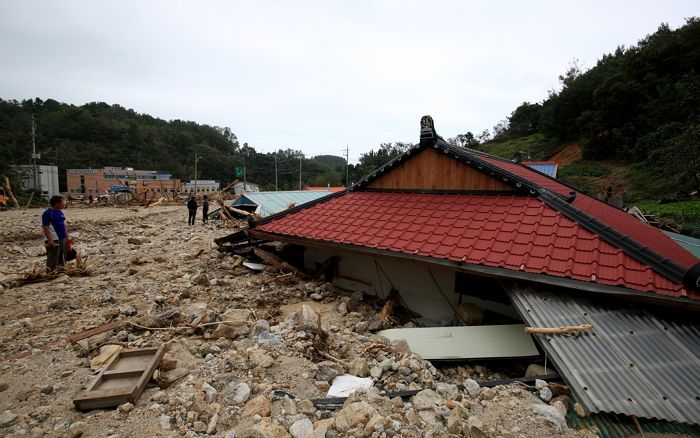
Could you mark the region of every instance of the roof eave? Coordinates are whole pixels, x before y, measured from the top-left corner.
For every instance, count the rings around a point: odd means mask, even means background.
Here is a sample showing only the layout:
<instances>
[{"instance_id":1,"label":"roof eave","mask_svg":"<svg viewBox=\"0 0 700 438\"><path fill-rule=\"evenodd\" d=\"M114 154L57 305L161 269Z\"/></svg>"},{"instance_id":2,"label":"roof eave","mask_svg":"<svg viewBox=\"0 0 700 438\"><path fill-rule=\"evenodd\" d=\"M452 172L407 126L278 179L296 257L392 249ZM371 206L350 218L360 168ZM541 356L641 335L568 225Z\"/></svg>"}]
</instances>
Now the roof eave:
<instances>
[{"instance_id":1,"label":"roof eave","mask_svg":"<svg viewBox=\"0 0 700 438\"><path fill-rule=\"evenodd\" d=\"M462 272L478 275L512 279L537 283L626 298L696 311L700 311L700 301L682 297L675 297L648 292L644 292L620 286L611 286L598 283L548 275L468 263L461 263L449 260L376 248L372 248L363 246L270 233L253 229L249 230L250 236L260 239L276 241L310 247L361 253L371 255L388 257L408 261L428 263L456 270Z\"/></svg>"}]
</instances>

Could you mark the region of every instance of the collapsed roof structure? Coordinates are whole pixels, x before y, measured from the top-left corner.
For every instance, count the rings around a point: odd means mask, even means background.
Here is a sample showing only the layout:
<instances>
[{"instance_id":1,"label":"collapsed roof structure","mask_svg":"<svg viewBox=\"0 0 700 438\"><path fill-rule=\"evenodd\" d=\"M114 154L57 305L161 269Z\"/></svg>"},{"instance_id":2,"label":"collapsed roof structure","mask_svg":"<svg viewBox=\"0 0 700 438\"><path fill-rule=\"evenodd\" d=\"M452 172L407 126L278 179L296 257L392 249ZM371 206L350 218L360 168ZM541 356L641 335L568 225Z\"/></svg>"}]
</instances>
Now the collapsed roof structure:
<instances>
[{"instance_id":1,"label":"collapsed roof structure","mask_svg":"<svg viewBox=\"0 0 700 438\"><path fill-rule=\"evenodd\" d=\"M288 243L304 247L304 262L313 268L332 257L338 260L333 281L347 288L361 288L385 298L391 289L400 291L402 303L428 320L439 321L452 317L463 300L488 310L519 319L533 326L593 323L594 329L571 337L536 336L536 340L588 412L606 412L700 425L700 330L697 313L700 308L700 260L661 231L616 208L521 163L451 145L437 135L431 116L421 119L420 143L347 189L250 223L247 238ZM437 303L443 299L449 305L446 311ZM670 318L664 308L675 309Z\"/></svg>"}]
</instances>

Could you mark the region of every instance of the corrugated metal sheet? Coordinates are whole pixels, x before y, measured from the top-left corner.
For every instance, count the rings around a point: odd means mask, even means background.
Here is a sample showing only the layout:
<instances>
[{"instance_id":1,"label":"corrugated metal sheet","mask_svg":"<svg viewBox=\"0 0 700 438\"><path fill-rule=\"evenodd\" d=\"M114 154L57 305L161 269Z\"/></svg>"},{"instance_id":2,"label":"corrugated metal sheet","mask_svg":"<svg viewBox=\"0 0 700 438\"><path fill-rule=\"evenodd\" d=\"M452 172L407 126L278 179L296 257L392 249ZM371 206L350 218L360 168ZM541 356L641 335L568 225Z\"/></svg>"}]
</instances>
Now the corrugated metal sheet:
<instances>
[{"instance_id":1,"label":"corrugated metal sheet","mask_svg":"<svg viewBox=\"0 0 700 438\"><path fill-rule=\"evenodd\" d=\"M557 177L558 165L557 163L543 162L523 162L523 164L531 168L547 175L551 177L555 178Z\"/></svg>"},{"instance_id":2,"label":"corrugated metal sheet","mask_svg":"<svg viewBox=\"0 0 700 438\"><path fill-rule=\"evenodd\" d=\"M692 237L672 232L666 231L662 231L667 235L673 240L693 254L700 259L700 240Z\"/></svg>"},{"instance_id":3,"label":"corrugated metal sheet","mask_svg":"<svg viewBox=\"0 0 700 438\"><path fill-rule=\"evenodd\" d=\"M538 341L578 399L591 412L605 412L694 424L700 424L700 324L696 318L692 321L683 321L679 315L669 318L642 308L638 304L618 305L603 305L559 291L555 293L516 283L508 283L505 289L528 326L555 327L588 323L593 324L594 329L575 336L536 336Z\"/></svg>"},{"instance_id":4,"label":"corrugated metal sheet","mask_svg":"<svg viewBox=\"0 0 700 438\"><path fill-rule=\"evenodd\" d=\"M247 193L233 202L232 206L243 205L259 205L257 212L260 216L265 217L288 209L291 204L297 206L331 194L331 191L278 191L274 192L261 192Z\"/></svg>"},{"instance_id":5,"label":"corrugated metal sheet","mask_svg":"<svg viewBox=\"0 0 700 438\"><path fill-rule=\"evenodd\" d=\"M578 417L572 408L567 414L567 422L573 429L590 428L595 427L598 429L600 438L620 438L624 437L635 438L640 437L637 427L631 417L612 414L593 414L584 418ZM638 418L639 424L644 433L657 437L663 434L673 434L673 438L696 437L700 436L700 427L683 423L653 420Z\"/></svg>"}]
</instances>

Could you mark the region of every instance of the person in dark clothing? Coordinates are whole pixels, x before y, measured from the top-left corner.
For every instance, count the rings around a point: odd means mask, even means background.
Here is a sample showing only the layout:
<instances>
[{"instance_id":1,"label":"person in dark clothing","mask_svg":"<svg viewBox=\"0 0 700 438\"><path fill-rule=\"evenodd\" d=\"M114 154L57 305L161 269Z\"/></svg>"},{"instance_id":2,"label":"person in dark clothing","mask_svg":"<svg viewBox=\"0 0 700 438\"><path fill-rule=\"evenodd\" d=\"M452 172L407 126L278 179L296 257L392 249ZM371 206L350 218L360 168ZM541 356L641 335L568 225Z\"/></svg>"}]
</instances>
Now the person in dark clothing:
<instances>
[{"instance_id":1,"label":"person in dark clothing","mask_svg":"<svg viewBox=\"0 0 700 438\"><path fill-rule=\"evenodd\" d=\"M63 197L59 196L53 196L50 200L50 207L43 212L42 217L42 227L45 238L47 261L47 272L52 272L65 266L67 249L68 236L65 224L65 218L62 211L65 207L65 202Z\"/></svg>"},{"instance_id":2,"label":"person in dark clothing","mask_svg":"<svg viewBox=\"0 0 700 438\"><path fill-rule=\"evenodd\" d=\"M191 196L187 203L187 207L189 212L188 225L195 225L196 215L196 211L198 206L194 196Z\"/></svg>"},{"instance_id":3,"label":"person in dark clothing","mask_svg":"<svg viewBox=\"0 0 700 438\"><path fill-rule=\"evenodd\" d=\"M208 198L205 194L203 197L203 202L202 206L203 210L203 219L202 217L203 223L207 223L208 222L208 218L209 204Z\"/></svg>"}]
</instances>

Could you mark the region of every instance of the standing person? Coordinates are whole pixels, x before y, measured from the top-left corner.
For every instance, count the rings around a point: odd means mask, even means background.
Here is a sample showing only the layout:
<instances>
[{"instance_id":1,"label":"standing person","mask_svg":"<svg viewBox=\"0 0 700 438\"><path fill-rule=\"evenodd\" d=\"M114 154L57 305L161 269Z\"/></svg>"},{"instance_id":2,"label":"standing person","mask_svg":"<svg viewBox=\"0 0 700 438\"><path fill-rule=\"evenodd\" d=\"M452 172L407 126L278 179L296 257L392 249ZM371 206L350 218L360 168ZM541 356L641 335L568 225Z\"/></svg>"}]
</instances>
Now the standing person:
<instances>
[{"instance_id":1,"label":"standing person","mask_svg":"<svg viewBox=\"0 0 700 438\"><path fill-rule=\"evenodd\" d=\"M203 202L202 206L203 210L203 216L202 221L203 219L203 224L208 222L208 221L209 201L207 195L203 195Z\"/></svg>"},{"instance_id":2,"label":"standing person","mask_svg":"<svg viewBox=\"0 0 700 438\"><path fill-rule=\"evenodd\" d=\"M65 207L65 201L63 197L59 196L53 196L50 200L50 208L46 209L42 215L42 225L44 234L47 253L47 271L51 272L64 267L66 260L66 247L68 239L68 235L65 225L65 218L62 211Z\"/></svg>"},{"instance_id":3,"label":"standing person","mask_svg":"<svg viewBox=\"0 0 700 438\"><path fill-rule=\"evenodd\" d=\"M188 225L195 225L196 216L197 204L196 200L195 200L194 196L191 196L187 203L187 207L189 212Z\"/></svg>"}]
</instances>

